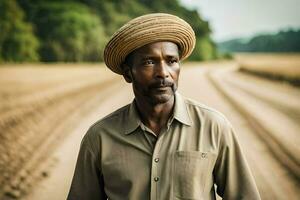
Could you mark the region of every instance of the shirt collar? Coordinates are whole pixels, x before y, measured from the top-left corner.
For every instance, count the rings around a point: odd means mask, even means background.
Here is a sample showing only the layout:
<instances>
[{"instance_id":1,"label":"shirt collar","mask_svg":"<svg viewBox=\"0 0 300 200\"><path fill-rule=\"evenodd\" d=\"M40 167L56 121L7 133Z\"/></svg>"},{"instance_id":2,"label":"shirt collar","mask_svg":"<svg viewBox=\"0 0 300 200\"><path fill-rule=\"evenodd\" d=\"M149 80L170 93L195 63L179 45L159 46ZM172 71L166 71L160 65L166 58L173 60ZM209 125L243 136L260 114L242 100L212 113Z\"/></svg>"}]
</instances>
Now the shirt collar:
<instances>
[{"instance_id":1,"label":"shirt collar","mask_svg":"<svg viewBox=\"0 0 300 200\"><path fill-rule=\"evenodd\" d=\"M175 100L174 115L173 115L175 119L184 124L190 126L192 125L192 123L188 109L184 99L177 91L175 94Z\"/></svg>"},{"instance_id":2,"label":"shirt collar","mask_svg":"<svg viewBox=\"0 0 300 200\"><path fill-rule=\"evenodd\" d=\"M127 112L126 116L124 116L124 130L126 135L131 133L139 127L142 123L139 116L136 105L135 101L133 100L128 109ZM177 92L175 94L175 105L174 109L173 118L186 125L191 126L192 122L189 114L187 106L182 96Z\"/></svg>"},{"instance_id":3,"label":"shirt collar","mask_svg":"<svg viewBox=\"0 0 300 200\"><path fill-rule=\"evenodd\" d=\"M130 104L128 109L127 112L126 116L124 116L124 126L125 134L129 134L138 128L141 124L141 120L140 120L138 112L136 106L135 100L133 100L131 104Z\"/></svg>"}]
</instances>

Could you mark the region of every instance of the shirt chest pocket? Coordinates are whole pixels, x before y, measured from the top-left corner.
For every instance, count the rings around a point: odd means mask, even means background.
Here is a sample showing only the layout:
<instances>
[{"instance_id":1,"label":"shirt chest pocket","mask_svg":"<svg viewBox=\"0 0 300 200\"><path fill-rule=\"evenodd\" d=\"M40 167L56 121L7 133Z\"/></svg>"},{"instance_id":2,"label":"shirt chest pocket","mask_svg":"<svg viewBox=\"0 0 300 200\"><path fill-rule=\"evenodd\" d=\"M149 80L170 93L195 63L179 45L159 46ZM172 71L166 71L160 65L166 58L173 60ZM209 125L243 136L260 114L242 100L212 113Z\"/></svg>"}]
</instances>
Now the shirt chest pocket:
<instances>
[{"instance_id":1,"label":"shirt chest pocket","mask_svg":"<svg viewBox=\"0 0 300 200\"><path fill-rule=\"evenodd\" d=\"M194 151L177 151L174 156L173 169L173 193L175 199L181 199L198 200L203 198L203 194L207 177L209 173L212 174L211 163L213 158L213 154L209 153Z\"/></svg>"}]
</instances>

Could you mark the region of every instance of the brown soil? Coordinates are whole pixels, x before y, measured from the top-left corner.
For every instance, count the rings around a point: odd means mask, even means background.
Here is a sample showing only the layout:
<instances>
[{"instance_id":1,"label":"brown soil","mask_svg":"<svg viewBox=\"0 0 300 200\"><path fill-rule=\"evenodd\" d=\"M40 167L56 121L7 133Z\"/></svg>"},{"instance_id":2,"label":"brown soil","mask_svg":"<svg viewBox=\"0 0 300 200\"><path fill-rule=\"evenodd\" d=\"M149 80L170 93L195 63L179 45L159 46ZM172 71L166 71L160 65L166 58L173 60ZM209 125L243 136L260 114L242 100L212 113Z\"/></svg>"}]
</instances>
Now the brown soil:
<instances>
[{"instance_id":1,"label":"brown soil","mask_svg":"<svg viewBox=\"0 0 300 200\"><path fill-rule=\"evenodd\" d=\"M83 135L91 124L117 108L130 102L133 97L130 85L124 83L121 77L114 76L111 72L103 68L90 67L86 68L82 67L32 67L28 66L24 68L8 66L0 68L0 186L0 199L6 200L13 199L40 200L65 199L69 188L73 173L80 142ZM215 62L213 63L202 63L184 64L179 85L179 91L185 96L195 99L224 113L234 126L241 146L244 151L258 186L262 199L297 199L299 184L291 175L269 148L267 143L258 136L256 130L244 115L240 113L236 106L226 99L220 90L218 90L207 76L209 71L218 72L220 67L233 67L238 64L234 62ZM247 77L236 74L226 77L247 92L243 92L221 79L221 86L228 89L237 95L236 98L250 102L250 95L257 103L251 101L251 106L255 107L262 113L273 110L286 116L287 110L294 110L291 115L287 115L285 119L275 123L281 124L284 128L289 123L297 124L298 109L292 109L299 104L296 100L299 93L289 86L271 82L266 80L261 81L254 77ZM271 95L265 92L257 93L263 87L275 92ZM272 103L266 103L261 106L263 102L270 101L275 98L277 100ZM286 98L279 97L281 92ZM242 83L250 83L251 87ZM287 137L293 132L287 132Z\"/></svg>"}]
</instances>

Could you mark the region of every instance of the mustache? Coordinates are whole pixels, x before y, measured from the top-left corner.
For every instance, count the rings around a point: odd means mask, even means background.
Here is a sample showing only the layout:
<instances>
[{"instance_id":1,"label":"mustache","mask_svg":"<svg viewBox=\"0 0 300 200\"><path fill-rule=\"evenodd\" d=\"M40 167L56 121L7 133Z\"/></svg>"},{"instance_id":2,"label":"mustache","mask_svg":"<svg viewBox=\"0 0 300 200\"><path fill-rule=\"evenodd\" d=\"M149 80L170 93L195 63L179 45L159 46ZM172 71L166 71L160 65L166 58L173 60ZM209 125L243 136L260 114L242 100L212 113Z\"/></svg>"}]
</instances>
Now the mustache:
<instances>
[{"instance_id":1,"label":"mustache","mask_svg":"<svg viewBox=\"0 0 300 200\"><path fill-rule=\"evenodd\" d=\"M151 89L161 87L173 87L174 85L174 83L165 79L161 79L161 80L155 82L149 85L150 90Z\"/></svg>"}]
</instances>

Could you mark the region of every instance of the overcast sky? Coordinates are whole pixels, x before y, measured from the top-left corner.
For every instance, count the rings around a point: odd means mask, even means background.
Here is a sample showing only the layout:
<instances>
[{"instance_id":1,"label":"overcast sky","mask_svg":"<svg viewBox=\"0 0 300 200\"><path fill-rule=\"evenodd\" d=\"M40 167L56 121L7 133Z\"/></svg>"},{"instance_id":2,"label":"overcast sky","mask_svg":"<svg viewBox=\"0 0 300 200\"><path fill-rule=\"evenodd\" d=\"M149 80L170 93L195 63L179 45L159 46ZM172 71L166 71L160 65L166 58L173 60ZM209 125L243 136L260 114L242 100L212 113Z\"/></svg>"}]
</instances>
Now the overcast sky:
<instances>
[{"instance_id":1,"label":"overcast sky","mask_svg":"<svg viewBox=\"0 0 300 200\"><path fill-rule=\"evenodd\" d=\"M263 33L276 32L281 29L292 28L300 28L300 0L178 0L187 7L197 9L202 17L206 20L208 20L213 31L212 37L217 41L221 41L237 37L252 36L257 33Z\"/></svg>"}]
</instances>

